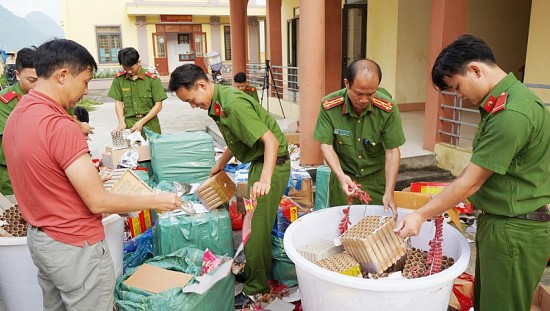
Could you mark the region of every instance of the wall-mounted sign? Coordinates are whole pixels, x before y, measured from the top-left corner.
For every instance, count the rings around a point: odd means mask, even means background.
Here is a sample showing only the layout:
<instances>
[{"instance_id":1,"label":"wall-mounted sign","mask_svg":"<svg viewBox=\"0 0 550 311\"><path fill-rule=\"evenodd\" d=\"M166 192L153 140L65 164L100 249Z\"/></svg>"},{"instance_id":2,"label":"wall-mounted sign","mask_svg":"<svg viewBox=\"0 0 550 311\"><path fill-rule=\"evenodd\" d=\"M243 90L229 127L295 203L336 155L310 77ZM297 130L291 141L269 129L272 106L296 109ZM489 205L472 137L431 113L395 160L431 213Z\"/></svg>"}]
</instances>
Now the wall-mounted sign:
<instances>
[{"instance_id":1,"label":"wall-mounted sign","mask_svg":"<svg viewBox=\"0 0 550 311\"><path fill-rule=\"evenodd\" d=\"M161 22L176 22L180 23L182 22L191 23L192 21L192 15L160 15L160 18Z\"/></svg>"}]
</instances>

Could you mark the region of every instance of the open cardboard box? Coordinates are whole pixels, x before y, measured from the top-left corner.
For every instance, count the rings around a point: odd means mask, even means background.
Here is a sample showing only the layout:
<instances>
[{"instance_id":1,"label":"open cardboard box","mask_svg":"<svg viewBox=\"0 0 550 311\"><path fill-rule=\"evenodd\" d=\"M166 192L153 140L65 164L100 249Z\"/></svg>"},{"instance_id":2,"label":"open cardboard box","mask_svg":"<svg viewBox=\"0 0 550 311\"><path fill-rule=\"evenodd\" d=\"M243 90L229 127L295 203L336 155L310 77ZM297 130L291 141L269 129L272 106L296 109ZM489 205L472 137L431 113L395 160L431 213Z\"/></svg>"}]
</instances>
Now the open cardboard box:
<instances>
[{"instance_id":1,"label":"open cardboard box","mask_svg":"<svg viewBox=\"0 0 550 311\"><path fill-rule=\"evenodd\" d=\"M116 168L120 164L120 160L124 153L132 149L137 150L139 155L138 162L147 161L151 160L151 153L149 145L142 145L144 146L139 146L120 149L114 149L110 147L106 147L105 151L102 155L102 161L104 166L112 169Z\"/></svg>"},{"instance_id":2,"label":"open cardboard box","mask_svg":"<svg viewBox=\"0 0 550 311\"><path fill-rule=\"evenodd\" d=\"M531 306L530 311L550 311L550 286L539 284L539 285L535 290L533 297L532 305Z\"/></svg>"},{"instance_id":3,"label":"open cardboard box","mask_svg":"<svg viewBox=\"0 0 550 311\"><path fill-rule=\"evenodd\" d=\"M140 266L124 283L130 286L142 289L154 293L160 293L166 290L177 287L182 287L182 292L189 293L203 294L207 291L219 281L230 274L232 265L234 259L227 259L212 272L204 275L195 277L196 282L193 284L188 284L193 276L182 272L173 271L147 264Z\"/></svg>"},{"instance_id":4,"label":"open cardboard box","mask_svg":"<svg viewBox=\"0 0 550 311\"><path fill-rule=\"evenodd\" d=\"M414 210L418 209L432 199L432 195L423 193L411 192L399 191L395 191L394 196L395 202L397 207L405 208ZM446 211L449 216L458 229L462 232L462 228L459 217L459 213L453 208Z\"/></svg>"}]
</instances>

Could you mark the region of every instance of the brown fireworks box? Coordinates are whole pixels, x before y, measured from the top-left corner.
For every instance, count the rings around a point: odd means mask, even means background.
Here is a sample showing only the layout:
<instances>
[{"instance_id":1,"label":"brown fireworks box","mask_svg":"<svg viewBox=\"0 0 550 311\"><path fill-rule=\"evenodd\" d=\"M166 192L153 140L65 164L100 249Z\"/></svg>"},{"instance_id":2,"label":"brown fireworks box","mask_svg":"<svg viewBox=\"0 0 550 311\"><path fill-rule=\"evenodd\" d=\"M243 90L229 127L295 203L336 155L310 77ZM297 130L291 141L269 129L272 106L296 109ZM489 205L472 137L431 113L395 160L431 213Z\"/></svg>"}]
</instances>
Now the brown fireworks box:
<instances>
[{"instance_id":1,"label":"brown fireworks box","mask_svg":"<svg viewBox=\"0 0 550 311\"><path fill-rule=\"evenodd\" d=\"M224 203L229 201L235 194L237 190L235 184L227 175L225 171L221 171L216 174L205 181L195 190L195 193L201 202L208 210L212 210L218 207Z\"/></svg>"},{"instance_id":2,"label":"brown fireworks box","mask_svg":"<svg viewBox=\"0 0 550 311\"><path fill-rule=\"evenodd\" d=\"M394 218L383 216L366 216L360 221L342 235L341 240L345 250L369 272L374 273L381 273L397 262L406 252L406 246L403 240L396 235L393 231L396 224Z\"/></svg>"}]
</instances>

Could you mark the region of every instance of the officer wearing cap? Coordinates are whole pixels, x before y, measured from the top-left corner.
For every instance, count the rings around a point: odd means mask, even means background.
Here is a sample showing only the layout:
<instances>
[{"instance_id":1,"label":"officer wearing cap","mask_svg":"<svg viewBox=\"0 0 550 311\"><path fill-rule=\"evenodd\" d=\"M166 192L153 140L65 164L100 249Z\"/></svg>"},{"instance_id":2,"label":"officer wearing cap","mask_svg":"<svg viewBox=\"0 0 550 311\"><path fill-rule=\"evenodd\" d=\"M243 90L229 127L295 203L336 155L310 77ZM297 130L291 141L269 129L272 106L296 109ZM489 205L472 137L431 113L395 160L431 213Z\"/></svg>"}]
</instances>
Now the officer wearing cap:
<instances>
[{"instance_id":1,"label":"officer wearing cap","mask_svg":"<svg viewBox=\"0 0 550 311\"><path fill-rule=\"evenodd\" d=\"M124 129L129 128L132 132L139 131L143 133L142 128L147 127L151 130L157 133L161 133L161 128L157 114L162 110L162 103L167 97L160 80L156 75L142 68L139 53L132 47L121 49L118 54L118 61L122 65L123 71L117 72L107 95L115 100L115 107L119 125L111 133L118 134Z\"/></svg>"},{"instance_id":2,"label":"officer wearing cap","mask_svg":"<svg viewBox=\"0 0 550 311\"><path fill-rule=\"evenodd\" d=\"M321 143L321 148L325 161L331 169L329 184L329 206L347 205L347 196L353 195L357 189L356 182L371 196L373 204L383 204L387 211L390 207L396 217L396 208L393 194L397 178L400 162L400 153L399 146L404 144L405 138L398 109L386 90L379 87L382 75L380 68L376 62L366 59L353 61L349 66L345 83L345 88L330 94L323 98L313 138Z\"/></svg>"},{"instance_id":3,"label":"officer wearing cap","mask_svg":"<svg viewBox=\"0 0 550 311\"><path fill-rule=\"evenodd\" d=\"M2 146L2 142L3 134L7 119L23 95L27 94L34 86L38 78L33 64L33 58L37 47L32 47L30 48L24 48L18 51L15 63L15 74L18 82L10 87L0 91L0 193L7 195L12 195L13 191L7 169L7 165Z\"/></svg>"},{"instance_id":4,"label":"officer wearing cap","mask_svg":"<svg viewBox=\"0 0 550 311\"><path fill-rule=\"evenodd\" d=\"M254 99L259 103L259 98L258 96L256 87L253 86L248 83L246 74L243 72L238 72L234 77L234 86L245 93L246 94L250 96Z\"/></svg>"}]
</instances>

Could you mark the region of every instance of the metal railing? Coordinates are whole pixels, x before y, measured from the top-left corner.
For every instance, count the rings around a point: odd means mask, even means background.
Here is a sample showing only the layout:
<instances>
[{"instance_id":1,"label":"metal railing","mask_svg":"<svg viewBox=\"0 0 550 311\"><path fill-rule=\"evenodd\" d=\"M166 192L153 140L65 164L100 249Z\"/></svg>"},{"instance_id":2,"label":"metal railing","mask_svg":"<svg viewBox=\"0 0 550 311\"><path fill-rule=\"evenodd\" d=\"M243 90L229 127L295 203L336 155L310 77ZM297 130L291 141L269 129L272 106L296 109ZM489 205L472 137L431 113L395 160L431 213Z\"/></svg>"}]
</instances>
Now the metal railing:
<instances>
[{"instance_id":1,"label":"metal railing","mask_svg":"<svg viewBox=\"0 0 550 311\"><path fill-rule=\"evenodd\" d=\"M449 137L449 144L467 149L471 149L471 144L480 120L480 115L478 109L464 107L462 99L457 97L455 92L442 91L445 101L439 105L446 112L439 119L443 124L443 129L439 129L438 133ZM550 85L540 84L525 83L526 86L531 89L545 89L550 90ZM550 106L550 103L545 103L546 106ZM447 101L452 98L451 102ZM451 109L451 113L447 111Z\"/></svg>"},{"instance_id":2,"label":"metal railing","mask_svg":"<svg viewBox=\"0 0 550 311\"><path fill-rule=\"evenodd\" d=\"M457 97L455 92L443 91L444 99L452 98L452 103L444 102L439 106L444 110L448 109L452 110L450 118L446 112L439 119L443 124L450 123L450 130L439 129L437 133L444 135L449 136L449 144L456 146L460 146L466 148L471 148L471 142L473 139L472 131L464 131L462 127L468 127L471 129L477 128L477 123L465 121L464 119L479 121L479 110L464 107L462 99ZM447 125L442 128L449 128ZM469 142L464 142L461 140L466 140ZM468 113L468 118L465 117Z\"/></svg>"},{"instance_id":3,"label":"metal railing","mask_svg":"<svg viewBox=\"0 0 550 311\"><path fill-rule=\"evenodd\" d=\"M270 65L268 68L265 63L247 63L247 70L248 80L261 91L259 96L270 96L270 91L275 91L275 86L279 94L280 98L291 102L298 103L300 95L299 91L298 74L298 67L284 66L280 66Z\"/></svg>"}]
</instances>

